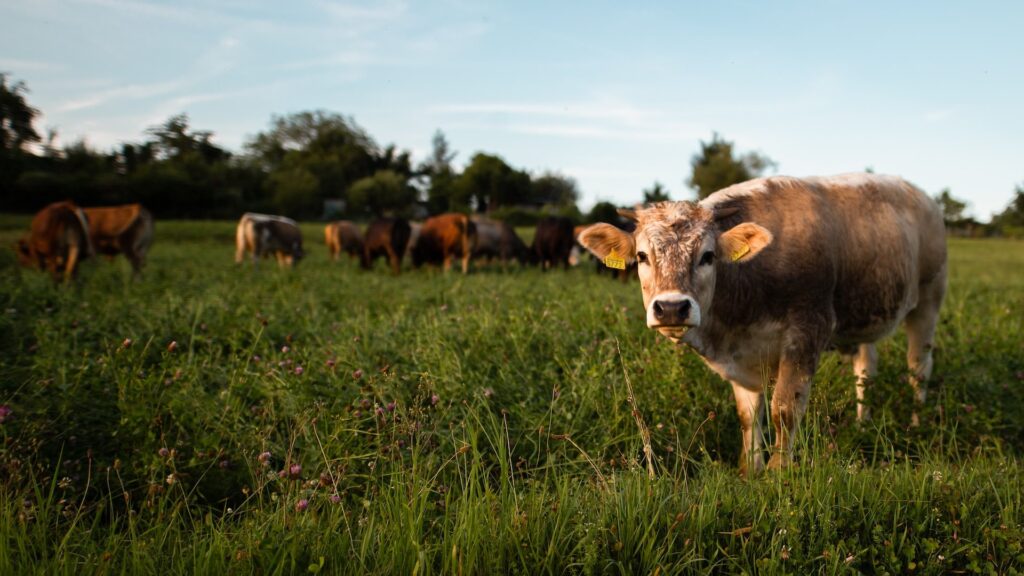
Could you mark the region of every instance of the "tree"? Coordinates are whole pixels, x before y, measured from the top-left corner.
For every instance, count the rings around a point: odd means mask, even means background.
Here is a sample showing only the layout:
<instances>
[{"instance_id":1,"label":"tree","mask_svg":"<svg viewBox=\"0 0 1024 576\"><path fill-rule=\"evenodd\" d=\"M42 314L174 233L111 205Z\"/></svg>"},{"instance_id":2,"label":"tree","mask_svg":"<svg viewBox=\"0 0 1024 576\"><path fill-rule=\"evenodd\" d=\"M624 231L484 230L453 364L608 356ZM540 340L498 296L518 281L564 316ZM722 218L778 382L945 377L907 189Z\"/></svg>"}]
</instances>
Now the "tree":
<instances>
[{"instance_id":1,"label":"tree","mask_svg":"<svg viewBox=\"0 0 1024 576\"><path fill-rule=\"evenodd\" d=\"M26 144L41 141L40 137L33 127L33 122L40 112L28 104L24 95L29 91L23 82L19 81L8 86L7 74L0 73L0 151L5 157L16 152L22 152Z\"/></svg>"},{"instance_id":2,"label":"tree","mask_svg":"<svg viewBox=\"0 0 1024 576\"><path fill-rule=\"evenodd\" d=\"M660 182L655 181L652 187L643 191L643 204L649 204L670 200L668 190L664 188Z\"/></svg>"},{"instance_id":3,"label":"tree","mask_svg":"<svg viewBox=\"0 0 1024 576\"><path fill-rule=\"evenodd\" d=\"M536 205L547 205L555 207L571 207L575 205L579 195L576 181L569 177L554 173L548 172L532 180L529 202Z\"/></svg>"},{"instance_id":4,"label":"tree","mask_svg":"<svg viewBox=\"0 0 1024 576\"><path fill-rule=\"evenodd\" d=\"M148 143L158 159L165 160L187 160L195 158L207 163L213 163L227 158L230 154L225 150L212 143L213 132L190 130L188 114L178 114L168 119L164 124L147 129L147 133L155 138Z\"/></svg>"},{"instance_id":5,"label":"tree","mask_svg":"<svg viewBox=\"0 0 1024 576\"><path fill-rule=\"evenodd\" d=\"M428 178L429 182L426 188L428 211L432 214L438 214L448 211L452 204L452 198L455 193L454 183L457 175L451 164L458 153L452 151L442 131L437 129L432 140L432 150L430 156L419 166L419 172Z\"/></svg>"},{"instance_id":6,"label":"tree","mask_svg":"<svg viewBox=\"0 0 1024 576\"><path fill-rule=\"evenodd\" d=\"M740 157L735 157L733 143L723 139L718 133L714 133L711 142L700 141L701 152L693 156L691 160L692 174L688 182L689 186L697 191L698 197L702 199L720 189L761 176L766 169L776 166L770 158L754 151Z\"/></svg>"},{"instance_id":7,"label":"tree","mask_svg":"<svg viewBox=\"0 0 1024 576\"><path fill-rule=\"evenodd\" d=\"M1014 196L1004 211L992 218L992 225L1006 235L1018 236L1024 234L1024 183L1015 186Z\"/></svg>"},{"instance_id":8,"label":"tree","mask_svg":"<svg viewBox=\"0 0 1024 576\"><path fill-rule=\"evenodd\" d=\"M360 179L353 184L348 191L349 208L354 211L367 211L377 216L381 216L386 213L399 214L407 213L416 200L416 191L409 185L406 177L390 170L377 171L373 176Z\"/></svg>"},{"instance_id":9,"label":"tree","mask_svg":"<svg viewBox=\"0 0 1024 576\"><path fill-rule=\"evenodd\" d=\"M963 213L967 206L966 202L954 198L951 194L949 188L945 188L940 194L935 197L935 200L939 205L943 213L943 218L947 228L956 227L963 219Z\"/></svg>"},{"instance_id":10,"label":"tree","mask_svg":"<svg viewBox=\"0 0 1024 576\"><path fill-rule=\"evenodd\" d=\"M619 222L621 218L617 212L617 206L610 202L604 201L595 203L585 220L589 223L604 223L615 224Z\"/></svg>"},{"instance_id":11,"label":"tree","mask_svg":"<svg viewBox=\"0 0 1024 576\"><path fill-rule=\"evenodd\" d=\"M514 206L528 204L530 200L530 176L524 172L516 170L507 165L500 157L483 153L477 153L460 176L456 179L450 205L451 210L464 210L473 209L479 212L488 212L504 206Z\"/></svg>"},{"instance_id":12,"label":"tree","mask_svg":"<svg viewBox=\"0 0 1024 576\"><path fill-rule=\"evenodd\" d=\"M398 153L393 146L381 152L371 138L352 120L338 114L318 110L273 117L268 131L256 135L245 144L248 162L268 175L266 192L273 198L289 197L287 175L304 172L312 176L316 183L314 189L303 189L302 212L290 214L297 216L316 216L322 213L323 200L342 197L356 181L371 176L379 169L410 173L408 153ZM303 176L306 185L314 181Z\"/></svg>"}]
</instances>

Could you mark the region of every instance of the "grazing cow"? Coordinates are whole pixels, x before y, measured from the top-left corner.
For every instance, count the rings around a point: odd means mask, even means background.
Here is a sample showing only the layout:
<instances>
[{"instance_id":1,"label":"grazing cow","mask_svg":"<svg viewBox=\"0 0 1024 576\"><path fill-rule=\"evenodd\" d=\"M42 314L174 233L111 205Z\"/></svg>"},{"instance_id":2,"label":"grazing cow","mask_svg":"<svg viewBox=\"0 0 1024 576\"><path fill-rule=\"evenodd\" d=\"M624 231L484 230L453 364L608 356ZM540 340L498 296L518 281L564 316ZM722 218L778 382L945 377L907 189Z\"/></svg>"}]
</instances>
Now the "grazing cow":
<instances>
[{"instance_id":1,"label":"grazing cow","mask_svg":"<svg viewBox=\"0 0 1024 576\"><path fill-rule=\"evenodd\" d=\"M633 235L606 224L596 224L582 233L581 242L601 259L613 251L637 262L648 326L695 349L715 372L732 383L743 434L742 473L763 469L761 422L766 382L774 382L770 413L776 433L769 469L790 464L793 439L806 406L820 354L831 346L852 357L857 380L858 420L868 419L863 387L876 373L876 342L905 322L908 344L907 357L917 404L925 400L924 382L931 375L935 328L946 285L946 242L941 210L924 192L898 177L863 174L850 174L824 178L775 177L754 180L721 190L700 202L664 202L627 214L638 223Z\"/></svg>"},{"instance_id":2,"label":"grazing cow","mask_svg":"<svg viewBox=\"0 0 1024 576\"><path fill-rule=\"evenodd\" d=\"M96 252L112 258L119 254L124 254L132 266L134 275L140 275L145 259L153 239L153 218L150 212L140 204L130 204L117 206L82 208L88 221L91 242Z\"/></svg>"},{"instance_id":3,"label":"grazing cow","mask_svg":"<svg viewBox=\"0 0 1024 576\"><path fill-rule=\"evenodd\" d=\"M78 262L92 255L93 251L90 241L86 216L75 204L69 201L64 201L50 204L38 212L32 221L29 235L18 242L17 248L20 264L27 266L35 266L42 270L49 271L55 281L68 281L76 275Z\"/></svg>"},{"instance_id":4,"label":"grazing cow","mask_svg":"<svg viewBox=\"0 0 1024 576\"><path fill-rule=\"evenodd\" d=\"M570 219L563 217L548 216L538 222L533 243L531 250L533 259L541 266L543 271L562 263L563 268L567 270L570 265L570 259L575 240L573 223Z\"/></svg>"},{"instance_id":5,"label":"grazing cow","mask_svg":"<svg viewBox=\"0 0 1024 576\"><path fill-rule=\"evenodd\" d=\"M474 215L471 219L476 226L477 234L477 242L472 254L475 259L485 258L488 262L496 257L501 263L503 268L507 268L508 261L515 259L521 266L526 263L528 255L528 249L511 225L506 223Z\"/></svg>"},{"instance_id":6,"label":"grazing cow","mask_svg":"<svg viewBox=\"0 0 1024 576\"><path fill-rule=\"evenodd\" d=\"M362 259L364 243L362 234L351 221L337 221L329 223L325 226L325 241L332 259L336 261L343 250L352 258Z\"/></svg>"},{"instance_id":7,"label":"grazing cow","mask_svg":"<svg viewBox=\"0 0 1024 576\"><path fill-rule=\"evenodd\" d=\"M466 275L471 256L477 240L476 224L467 216L459 213L448 213L429 218L423 223L418 240L413 248L412 254L414 266L418 267L425 263L434 264L442 264L445 272L449 271L453 257L460 257L462 273Z\"/></svg>"},{"instance_id":8,"label":"grazing cow","mask_svg":"<svg viewBox=\"0 0 1024 576\"><path fill-rule=\"evenodd\" d=\"M408 245L410 234L410 226L408 221L398 218L381 218L369 224L366 230L362 266L366 269L370 269L376 258L380 256L386 256L394 274L400 274L402 258Z\"/></svg>"},{"instance_id":9,"label":"grazing cow","mask_svg":"<svg viewBox=\"0 0 1024 576\"><path fill-rule=\"evenodd\" d=\"M253 213L246 213L240 219L236 232L236 263L241 263L247 251L250 253L254 266L260 258L273 254L281 267L292 267L304 257L301 232L296 222L286 217Z\"/></svg>"}]
</instances>

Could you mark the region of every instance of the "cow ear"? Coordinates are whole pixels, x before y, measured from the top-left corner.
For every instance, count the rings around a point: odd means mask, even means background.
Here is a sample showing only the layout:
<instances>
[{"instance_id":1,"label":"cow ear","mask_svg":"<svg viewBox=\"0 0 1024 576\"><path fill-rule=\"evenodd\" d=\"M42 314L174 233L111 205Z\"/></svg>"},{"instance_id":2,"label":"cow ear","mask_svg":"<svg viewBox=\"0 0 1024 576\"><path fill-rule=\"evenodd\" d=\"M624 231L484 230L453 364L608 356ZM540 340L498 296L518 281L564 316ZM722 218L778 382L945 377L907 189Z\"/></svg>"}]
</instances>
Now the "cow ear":
<instances>
[{"instance_id":1,"label":"cow ear","mask_svg":"<svg viewBox=\"0 0 1024 576\"><path fill-rule=\"evenodd\" d=\"M588 227L579 234L578 242L601 260L606 259L613 251L619 256L628 261L632 262L635 257L635 247L633 235L609 224L600 223Z\"/></svg>"},{"instance_id":2,"label":"cow ear","mask_svg":"<svg viewBox=\"0 0 1024 576\"><path fill-rule=\"evenodd\" d=\"M722 254L732 262L745 262L751 260L773 241L773 236L770 231L759 225L749 222L745 222L734 227L720 235L718 242Z\"/></svg>"}]
</instances>

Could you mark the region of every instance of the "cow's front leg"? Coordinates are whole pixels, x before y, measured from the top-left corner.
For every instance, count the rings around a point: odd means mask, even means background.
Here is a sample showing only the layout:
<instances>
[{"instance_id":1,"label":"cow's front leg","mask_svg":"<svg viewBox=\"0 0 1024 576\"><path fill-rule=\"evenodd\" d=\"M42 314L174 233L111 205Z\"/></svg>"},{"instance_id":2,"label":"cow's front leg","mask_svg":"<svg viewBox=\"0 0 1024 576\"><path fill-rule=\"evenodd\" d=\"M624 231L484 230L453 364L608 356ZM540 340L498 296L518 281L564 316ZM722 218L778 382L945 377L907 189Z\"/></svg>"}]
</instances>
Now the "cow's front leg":
<instances>
[{"instance_id":1,"label":"cow's front leg","mask_svg":"<svg viewBox=\"0 0 1024 576\"><path fill-rule=\"evenodd\" d=\"M738 415L742 431L743 448L739 461L739 471L741 476L750 477L764 470L764 458L762 448L762 428L761 424L764 404L764 395L762 390L758 389L754 390L746 387L735 381L731 381L735 398Z\"/></svg>"},{"instance_id":2,"label":"cow's front leg","mask_svg":"<svg viewBox=\"0 0 1024 576\"><path fill-rule=\"evenodd\" d=\"M771 398L771 417L775 432L775 439L771 457L768 464L768 469L778 469L786 467L792 463L792 452L793 442L806 408L814 374L817 363L817 353L802 353L782 356L776 386Z\"/></svg>"}]
</instances>

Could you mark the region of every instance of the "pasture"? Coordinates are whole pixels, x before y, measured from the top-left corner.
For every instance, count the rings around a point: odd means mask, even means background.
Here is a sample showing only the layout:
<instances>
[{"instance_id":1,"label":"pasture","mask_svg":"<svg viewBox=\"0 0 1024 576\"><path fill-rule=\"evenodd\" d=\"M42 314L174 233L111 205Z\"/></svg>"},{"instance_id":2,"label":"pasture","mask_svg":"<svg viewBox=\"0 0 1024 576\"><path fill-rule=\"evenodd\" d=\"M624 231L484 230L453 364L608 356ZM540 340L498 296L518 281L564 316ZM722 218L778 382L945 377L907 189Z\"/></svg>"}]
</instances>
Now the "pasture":
<instances>
[{"instance_id":1,"label":"pasture","mask_svg":"<svg viewBox=\"0 0 1024 576\"><path fill-rule=\"evenodd\" d=\"M911 401L900 333L880 344L879 376L867 395L875 419L863 427L855 423L854 381L849 366L830 354L819 369L793 468L747 480L737 477L740 436L732 393L698 358L645 328L639 287L597 276L590 265L569 271L477 269L467 276L420 269L392 277L381 262L368 274L349 261L329 262L320 225L303 225L308 256L294 271L234 266L232 222L159 222L142 281L132 282L127 261L87 261L75 286L55 287L43 273L18 269L10 246L27 227L27 217L0 217L0 406L0 574L200 573L204 574L373 573L417 574L926 573L1014 574L1024 570L1024 243L995 240L950 242L950 287L939 330L935 374L919 428L909 428ZM650 478L643 447L648 433L654 457Z\"/></svg>"}]
</instances>

